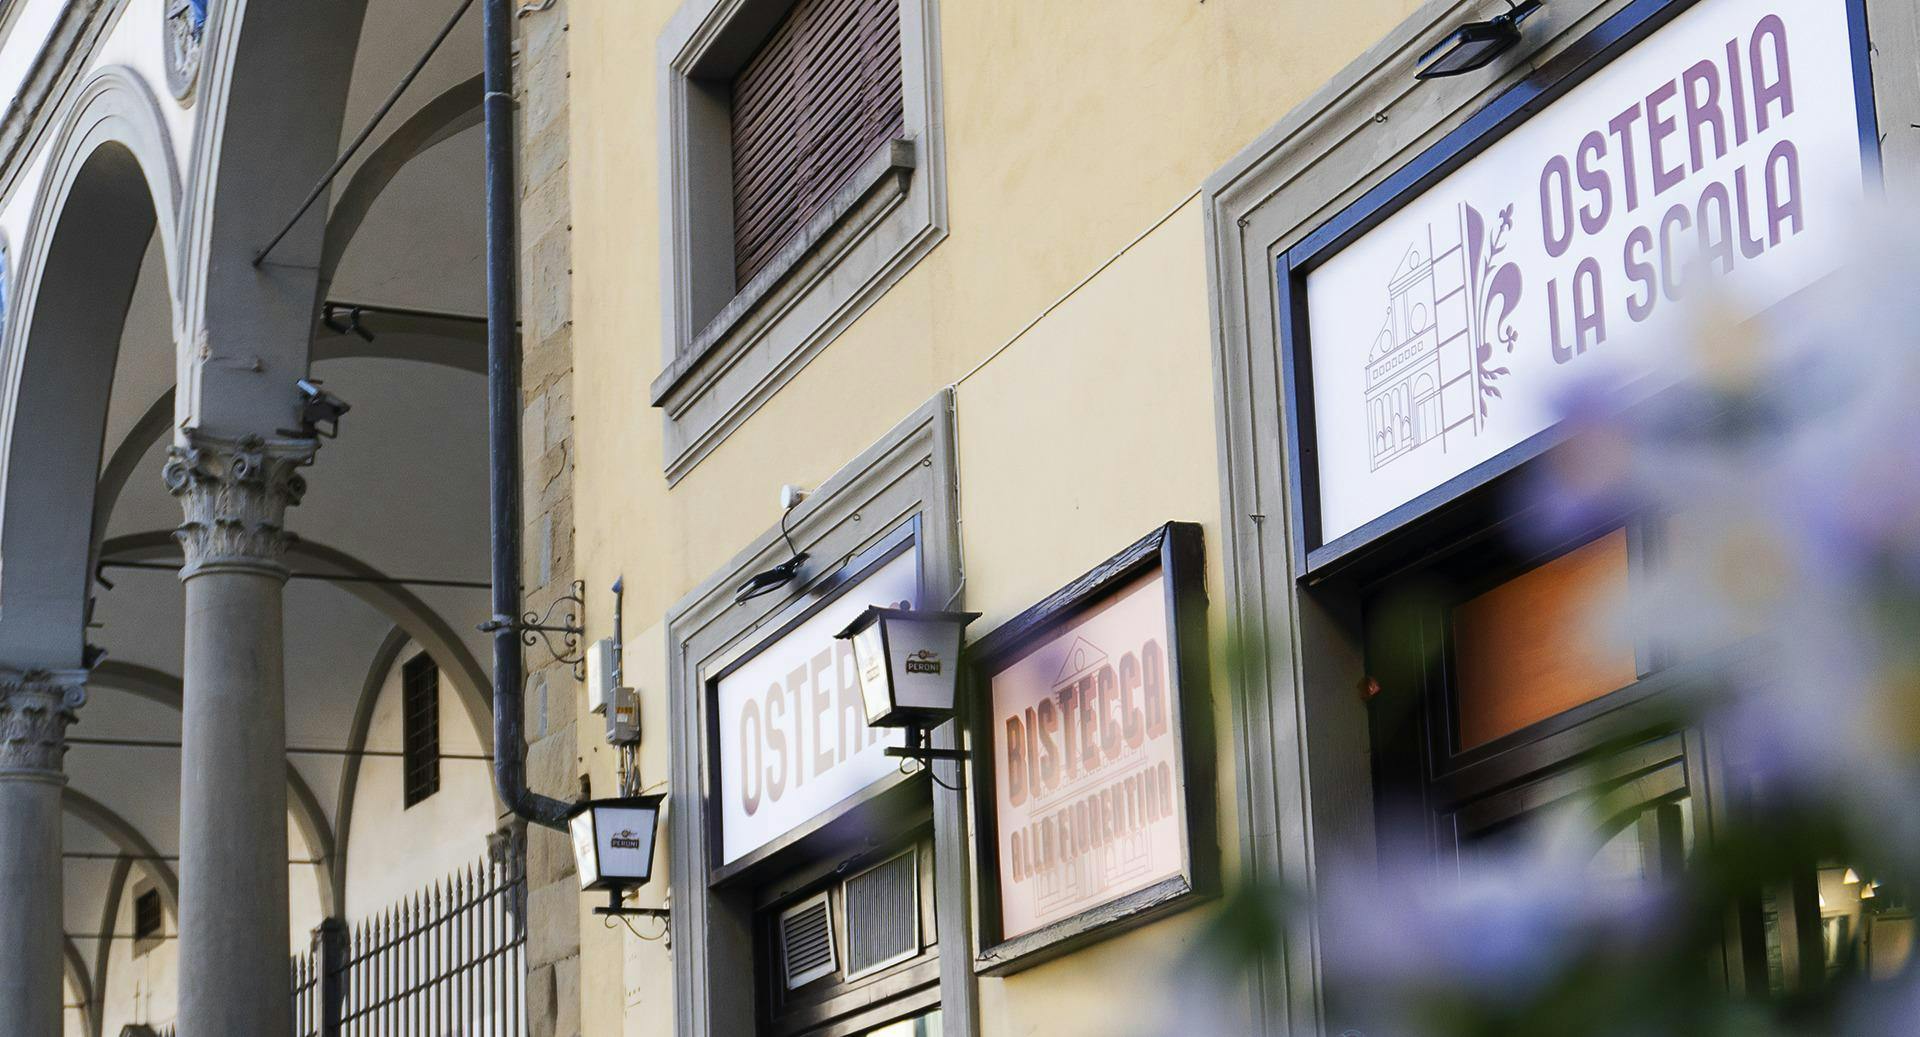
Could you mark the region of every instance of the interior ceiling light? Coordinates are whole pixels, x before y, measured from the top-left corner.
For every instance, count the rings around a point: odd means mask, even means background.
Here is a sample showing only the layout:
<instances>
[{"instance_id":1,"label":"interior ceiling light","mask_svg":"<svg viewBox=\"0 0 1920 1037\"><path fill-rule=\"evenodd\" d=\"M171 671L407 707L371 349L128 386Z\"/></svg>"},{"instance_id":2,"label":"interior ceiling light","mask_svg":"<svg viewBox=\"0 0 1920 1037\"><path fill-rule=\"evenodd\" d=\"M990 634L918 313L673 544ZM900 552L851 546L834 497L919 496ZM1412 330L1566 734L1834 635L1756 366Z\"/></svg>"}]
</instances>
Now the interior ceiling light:
<instances>
[{"instance_id":1,"label":"interior ceiling light","mask_svg":"<svg viewBox=\"0 0 1920 1037\"><path fill-rule=\"evenodd\" d=\"M1845 870L1841 880L1843 884L1852 885L1860 883L1861 879L1857 872L1853 868L1849 867Z\"/></svg>"},{"instance_id":2,"label":"interior ceiling light","mask_svg":"<svg viewBox=\"0 0 1920 1037\"><path fill-rule=\"evenodd\" d=\"M1415 78L1422 80L1461 75L1484 67L1521 41L1520 23L1544 6L1542 0L1508 0L1509 10L1489 20L1468 23L1457 29L1420 57Z\"/></svg>"}]
</instances>

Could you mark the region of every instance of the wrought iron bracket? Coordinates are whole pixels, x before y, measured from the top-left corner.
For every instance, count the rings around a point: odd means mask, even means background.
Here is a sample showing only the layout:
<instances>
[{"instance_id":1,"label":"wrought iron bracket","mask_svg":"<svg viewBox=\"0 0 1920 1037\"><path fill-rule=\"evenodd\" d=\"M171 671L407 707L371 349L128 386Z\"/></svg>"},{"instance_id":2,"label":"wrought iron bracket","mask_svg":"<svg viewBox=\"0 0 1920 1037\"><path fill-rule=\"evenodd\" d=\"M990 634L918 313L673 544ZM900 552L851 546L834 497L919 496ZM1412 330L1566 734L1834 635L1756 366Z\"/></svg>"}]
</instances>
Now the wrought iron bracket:
<instances>
[{"instance_id":1,"label":"wrought iron bracket","mask_svg":"<svg viewBox=\"0 0 1920 1037\"><path fill-rule=\"evenodd\" d=\"M924 763L934 760L963 761L967 760L969 755L965 750L928 747L888 747L883 751L886 756L920 761Z\"/></svg>"},{"instance_id":2,"label":"wrought iron bracket","mask_svg":"<svg viewBox=\"0 0 1920 1037\"><path fill-rule=\"evenodd\" d=\"M670 917L670 908L628 907L621 902L625 889L608 889L608 906L593 908L593 914L614 917L645 917L665 920Z\"/></svg>"},{"instance_id":3,"label":"wrought iron bracket","mask_svg":"<svg viewBox=\"0 0 1920 1037\"><path fill-rule=\"evenodd\" d=\"M555 599L544 612L527 611L517 619L496 615L477 627L482 633L493 634L506 629L517 632L525 645L530 647L543 644L554 661L569 665L577 681L586 680L586 658L582 643L585 633L585 581L576 580L570 585L571 593ZM563 605L568 607L564 612L560 611Z\"/></svg>"},{"instance_id":4,"label":"wrought iron bracket","mask_svg":"<svg viewBox=\"0 0 1920 1037\"><path fill-rule=\"evenodd\" d=\"M645 917L656 918L664 920L670 917L669 908L619 907L595 907L592 912L597 915L621 917Z\"/></svg>"}]
</instances>

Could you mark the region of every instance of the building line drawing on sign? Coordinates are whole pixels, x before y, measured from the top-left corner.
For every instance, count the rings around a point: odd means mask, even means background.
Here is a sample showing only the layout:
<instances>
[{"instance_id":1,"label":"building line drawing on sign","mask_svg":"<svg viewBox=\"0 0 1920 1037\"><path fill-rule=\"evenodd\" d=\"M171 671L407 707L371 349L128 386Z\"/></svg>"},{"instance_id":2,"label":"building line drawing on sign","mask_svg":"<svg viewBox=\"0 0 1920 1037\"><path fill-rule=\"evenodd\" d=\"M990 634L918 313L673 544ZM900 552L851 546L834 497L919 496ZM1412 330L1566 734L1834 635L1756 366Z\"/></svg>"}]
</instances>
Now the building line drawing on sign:
<instances>
[{"instance_id":1,"label":"building line drawing on sign","mask_svg":"<svg viewBox=\"0 0 1920 1037\"><path fill-rule=\"evenodd\" d=\"M1366 407L1372 471L1437 438L1444 452L1447 434L1459 429L1478 434L1489 412L1488 401L1502 396L1496 382L1511 373L1507 366L1495 366L1496 343L1511 354L1520 336L1510 323L1524 284L1518 264L1500 259L1506 249L1504 237L1513 227L1513 204L1499 211L1499 222L1489 238L1482 213L1470 203L1460 203L1451 228L1427 224L1425 251L1418 242L1409 246L1388 281L1385 322L1366 361Z\"/></svg>"}]
</instances>

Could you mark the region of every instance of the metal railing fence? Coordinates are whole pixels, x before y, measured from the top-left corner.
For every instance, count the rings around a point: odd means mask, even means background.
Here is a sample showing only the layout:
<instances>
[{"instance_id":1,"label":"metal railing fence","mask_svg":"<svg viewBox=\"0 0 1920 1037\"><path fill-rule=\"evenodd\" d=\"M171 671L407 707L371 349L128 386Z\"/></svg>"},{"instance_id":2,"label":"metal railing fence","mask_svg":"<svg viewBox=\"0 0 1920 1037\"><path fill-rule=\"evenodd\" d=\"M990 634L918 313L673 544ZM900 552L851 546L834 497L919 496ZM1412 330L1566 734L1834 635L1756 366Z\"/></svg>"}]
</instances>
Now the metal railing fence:
<instances>
[{"instance_id":1,"label":"metal railing fence","mask_svg":"<svg viewBox=\"0 0 1920 1037\"><path fill-rule=\"evenodd\" d=\"M350 927L335 923L316 932L314 950L292 960L291 978L295 1007L295 1037L524 1037L525 872L518 844L513 849L477 863Z\"/></svg>"}]
</instances>

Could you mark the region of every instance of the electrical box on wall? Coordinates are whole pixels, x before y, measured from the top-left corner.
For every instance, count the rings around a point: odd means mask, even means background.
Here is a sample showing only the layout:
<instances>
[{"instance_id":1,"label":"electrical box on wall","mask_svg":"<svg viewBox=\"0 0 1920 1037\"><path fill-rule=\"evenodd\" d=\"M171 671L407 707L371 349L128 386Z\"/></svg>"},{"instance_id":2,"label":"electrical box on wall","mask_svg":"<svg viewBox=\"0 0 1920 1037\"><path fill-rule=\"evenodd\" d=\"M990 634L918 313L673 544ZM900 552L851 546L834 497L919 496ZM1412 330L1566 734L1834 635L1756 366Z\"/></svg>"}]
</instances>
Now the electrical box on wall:
<instances>
[{"instance_id":1,"label":"electrical box on wall","mask_svg":"<svg viewBox=\"0 0 1920 1037\"><path fill-rule=\"evenodd\" d=\"M636 691L630 688L614 688L612 704L607 712L607 740L611 745L635 745L640 739L638 700Z\"/></svg>"},{"instance_id":2,"label":"electrical box on wall","mask_svg":"<svg viewBox=\"0 0 1920 1037\"><path fill-rule=\"evenodd\" d=\"M588 704L591 712L602 715L606 721L606 741L614 745L632 745L639 740L638 696L634 689L620 686L620 675L618 667L618 651L614 639L608 638L596 642L589 647L587 655L587 682Z\"/></svg>"},{"instance_id":3,"label":"electrical box on wall","mask_svg":"<svg viewBox=\"0 0 1920 1037\"><path fill-rule=\"evenodd\" d=\"M589 648L587 654L587 692L589 709L593 714L606 714L615 686L614 639L607 638L594 642Z\"/></svg>"}]
</instances>

